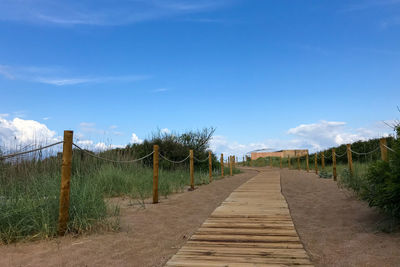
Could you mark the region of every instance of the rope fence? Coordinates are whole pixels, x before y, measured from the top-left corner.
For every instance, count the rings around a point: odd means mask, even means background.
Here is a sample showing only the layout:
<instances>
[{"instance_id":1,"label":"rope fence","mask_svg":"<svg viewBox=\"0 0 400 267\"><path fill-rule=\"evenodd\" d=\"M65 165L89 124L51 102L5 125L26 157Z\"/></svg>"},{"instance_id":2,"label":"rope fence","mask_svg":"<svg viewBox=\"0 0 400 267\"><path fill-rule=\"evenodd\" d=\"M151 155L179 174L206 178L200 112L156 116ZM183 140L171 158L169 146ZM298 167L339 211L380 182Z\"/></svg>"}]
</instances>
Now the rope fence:
<instances>
[{"instance_id":1,"label":"rope fence","mask_svg":"<svg viewBox=\"0 0 400 267\"><path fill-rule=\"evenodd\" d=\"M375 148L374 150L367 152L358 152L354 151L351 149L349 150L353 153L359 155L368 155L373 153L380 149L380 147Z\"/></svg>"},{"instance_id":2,"label":"rope fence","mask_svg":"<svg viewBox=\"0 0 400 267\"><path fill-rule=\"evenodd\" d=\"M19 156L44 150L63 143L61 174L61 184L59 204L58 226L57 231L58 235L64 235L66 232L69 219L70 197L70 192L72 165L73 148L75 148L81 152L93 158L107 162L122 164L129 164L139 162L153 156L153 204L158 203L158 189L159 185L158 181L159 175L159 158L173 164L178 164L183 163L189 160L190 164L190 190L194 190L194 162L203 163L208 161L209 169L209 180L211 183L213 178L212 167L212 154L209 150L207 158L201 159L194 157L194 151L190 150L188 156L181 160L172 160L160 153L158 145L154 145L152 151L144 156L139 158L128 160L118 160L98 155L83 148L73 142L73 131L64 131L64 136L63 141L58 142L34 149L26 151L22 151L0 156L0 161L10 159ZM236 157L230 155L227 160L231 176L233 175L232 168L235 168ZM221 177L224 177L224 161L223 154L221 154L220 164L221 168ZM23 149L25 149L31 146L27 146Z\"/></svg>"},{"instance_id":3,"label":"rope fence","mask_svg":"<svg viewBox=\"0 0 400 267\"><path fill-rule=\"evenodd\" d=\"M79 150L92 157L95 158L109 162L118 163L134 163L142 160L151 156L154 152L153 150L150 154L149 152L149 154L137 159L126 161L119 161L102 157L94 154L80 147L74 143L72 143L73 146L79 149Z\"/></svg>"},{"instance_id":4,"label":"rope fence","mask_svg":"<svg viewBox=\"0 0 400 267\"><path fill-rule=\"evenodd\" d=\"M48 145L27 151L19 152L6 155L2 156L0 156L0 160L3 160L13 158L18 156L35 152L44 150L45 149L58 145L63 143L63 141L59 141L61 142L58 142Z\"/></svg>"},{"instance_id":5,"label":"rope fence","mask_svg":"<svg viewBox=\"0 0 400 267\"><path fill-rule=\"evenodd\" d=\"M310 170L310 158L314 161L315 173L318 174L319 170L319 166L321 167L323 172L325 169L325 160L328 160L329 164L333 164L332 165L333 178L335 182L337 179L337 159L347 156L347 162L350 174L350 175L354 175L353 160L353 154L358 156L356 160L360 160L360 156L365 156L366 160L368 155L371 155L371 158L378 159L378 154L372 155L380 150L381 152L380 159L387 162L389 161L388 155L388 151L396 153L395 150L387 146L387 138L381 138L379 141L379 146L376 147L369 151L363 152L356 151L351 148L351 144L347 144L345 148L347 150L341 154L337 154L335 148L332 148L332 152L327 155L324 153L327 151L317 152L312 155L308 155L308 150L300 153L297 155L298 150L293 153L295 155L287 154L283 156L273 156L265 157L266 161L263 166L268 165L271 167L273 167L276 158L279 158L279 168L283 168L285 164L289 169L299 169L297 170L305 169L308 173ZM246 162L250 161L249 165L252 166L255 165L251 162L253 161L252 157L246 157ZM292 159L295 158L295 162L293 164ZM343 164L343 158L339 161Z\"/></svg>"},{"instance_id":6,"label":"rope fence","mask_svg":"<svg viewBox=\"0 0 400 267\"><path fill-rule=\"evenodd\" d=\"M202 160L198 159L195 157L194 156L194 160L201 163L202 162L207 162L205 161L209 160L209 155L208 157Z\"/></svg>"},{"instance_id":7,"label":"rope fence","mask_svg":"<svg viewBox=\"0 0 400 267\"><path fill-rule=\"evenodd\" d=\"M396 151L389 147L384 144L383 146L390 151L396 153Z\"/></svg>"},{"instance_id":8,"label":"rope fence","mask_svg":"<svg viewBox=\"0 0 400 267\"><path fill-rule=\"evenodd\" d=\"M164 156L160 153L159 152L159 156L163 159L171 163L175 164L179 164L184 162L188 159L190 158L190 154L185 158L183 160L179 161L175 161L171 160Z\"/></svg>"}]
</instances>

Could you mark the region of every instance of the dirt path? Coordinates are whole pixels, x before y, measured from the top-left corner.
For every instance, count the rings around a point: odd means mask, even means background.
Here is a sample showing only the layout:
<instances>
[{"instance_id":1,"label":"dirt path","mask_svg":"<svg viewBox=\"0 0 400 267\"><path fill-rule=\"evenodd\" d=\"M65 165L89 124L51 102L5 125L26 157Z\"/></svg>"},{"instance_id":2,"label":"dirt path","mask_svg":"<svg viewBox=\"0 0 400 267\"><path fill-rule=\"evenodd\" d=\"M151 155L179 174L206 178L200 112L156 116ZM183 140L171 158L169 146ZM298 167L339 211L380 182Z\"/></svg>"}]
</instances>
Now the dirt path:
<instances>
[{"instance_id":1,"label":"dirt path","mask_svg":"<svg viewBox=\"0 0 400 267\"><path fill-rule=\"evenodd\" d=\"M382 217L376 210L369 208L365 202L356 199L349 191L338 189L337 184L330 179L320 179L314 174L304 172L286 170L281 172L282 191L288 202L293 220L300 237L314 264L320 266L400 266L400 233L387 234L377 231L377 225Z\"/></svg>"},{"instance_id":2,"label":"dirt path","mask_svg":"<svg viewBox=\"0 0 400 267\"><path fill-rule=\"evenodd\" d=\"M122 201L121 214L121 231L117 233L102 233L74 238L69 236L48 241L42 241L30 243L21 243L14 245L0 246L0 266L141 266L163 266L170 257L175 254L178 250L197 229L233 190L257 174L255 170L246 170L245 173L219 180L207 185L199 187L196 191L173 195L166 199L161 199L161 203L156 205L148 204L145 209L129 206L127 201Z\"/></svg>"}]
</instances>

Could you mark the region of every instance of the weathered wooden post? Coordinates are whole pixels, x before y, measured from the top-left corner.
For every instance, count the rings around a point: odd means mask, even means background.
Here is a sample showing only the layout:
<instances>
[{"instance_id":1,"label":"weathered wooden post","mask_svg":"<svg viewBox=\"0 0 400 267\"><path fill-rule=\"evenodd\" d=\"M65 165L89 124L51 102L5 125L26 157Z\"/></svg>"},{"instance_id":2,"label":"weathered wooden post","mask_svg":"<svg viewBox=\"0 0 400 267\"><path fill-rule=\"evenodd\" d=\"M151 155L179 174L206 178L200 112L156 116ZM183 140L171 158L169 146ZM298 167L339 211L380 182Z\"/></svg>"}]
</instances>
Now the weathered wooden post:
<instances>
[{"instance_id":1,"label":"weathered wooden post","mask_svg":"<svg viewBox=\"0 0 400 267\"><path fill-rule=\"evenodd\" d=\"M193 150L190 150L190 180L191 190L194 190L194 159Z\"/></svg>"},{"instance_id":2,"label":"weathered wooden post","mask_svg":"<svg viewBox=\"0 0 400 267\"><path fill-rule=\"evenodd\" d=\"M347 156L349 168L350 174L352 176L354 172L352 159L351 144L347 144Z\"/></svg>"},{"instance_id":3,"label":"weathered wooden post","mask_svg":"<svg viewBox=\"0 0 400 267\"><path fill-rule=\"evenodd\" d=\"M158 189L159 171L159 147L158 145L154 145L153 148L153 204L158 203Z\"/></svg>"},{"instance_id":4,"label":"weathered wooden post","mask_svg":"<svg viewBox=\"0 0 400 267\"><path fill-rule=\"evenodd\" d=\"M388 155L387 142L386 138L381 138L380 140L380 144L381 158L382 160L388 162Z\"/></svg>"},{"instance_id":5,"label":"weathered wooden post","mask_svg":"<svg viewBox=\"0 0 400 267\"><path fill-rule=\"evenodd\" d=\"M64 138L62 160L61 181L60 196L59 207L58 230L58 235L64 235L67 230L67 228L69 217L70 190L71 173L72 153L73 131L64 131Z\"/></svg>"},{"instance_id":6,"label":"weathered wooden post","mask_svg":"<svg viewBox=\"0 0 400 267\"><path fill-rule=\"evenodd\" d=\"M211 184L212 180L212 153L210 150L208 154L209 154L209 181Z\"/></svg>"},{"instance_id":7,"label":"weathered wooden post","mask_svg":"<svg viewBox=\"0 0 400 267\"><path fill-rule=\"evenodd\" d=\"M314 155L315 167L315 173L318 174L318 154L316 151Z\"/></svg>"},{"instance_id":8,"label":"weathered wooden post","mask_svg":"<svg viewBox=\"0 0 400 267\"><path fill-rule=\"evenodd\" d=\"M332 150L332 154L333 170L333 180L336 181L337 181L337 176L336 161L336 155L334 147Z\"/></svg>"},{"instance_id":9,"label":"weathered wooden post","mask_svg":"<svg viewBox=\"0 0 400 267\"><path fill-rule=\"evenodd\" d=\"M309 171L309 155L307 150L306 159L306 167L308 173Z\"/></svg>"},{"instance_id":10,"label":"weathered wooden post","mask_svg":"<svg viewBox=\"0 0 400 267\"><path fill-rule=\"evenodd\" d=\"M224 160L223 155L222 153L220 158L221 168L221 177L224 177Z\"/></svg>"},{"instance_id":11,"label":"weathered wooden post","mask_svg":"<svg viewBox=\"0 0 400 267\"><path fill-rule=\"evenodd\" d=\"M282 169L282 156L280 156L280 169Z\"/></svg>"},{"instance_id":12,"label":"weathered wooden post","mask_svg":"<svg viewBox=\"0 0 400 267\"><path fill-rule=\"evenodd\" d=\"M324 152L321 152L321 162L322 170L326 169L325 168L325 159Z\"/></svg>"}]
</instances>

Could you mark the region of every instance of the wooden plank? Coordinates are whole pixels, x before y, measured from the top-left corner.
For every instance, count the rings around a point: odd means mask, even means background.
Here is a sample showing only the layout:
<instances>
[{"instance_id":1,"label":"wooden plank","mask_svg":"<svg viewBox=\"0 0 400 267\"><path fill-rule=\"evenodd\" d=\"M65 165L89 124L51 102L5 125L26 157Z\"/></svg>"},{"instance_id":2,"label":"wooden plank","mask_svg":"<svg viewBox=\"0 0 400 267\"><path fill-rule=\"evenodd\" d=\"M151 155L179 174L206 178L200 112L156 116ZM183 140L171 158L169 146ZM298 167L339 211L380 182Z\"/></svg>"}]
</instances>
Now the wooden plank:
<instances>
[{"instance_id":1,"label":"wooden plank","mask_svg":"<svg viewBox=\"0 0 400 267\"><path fill-rule=\"evenodd\" d=\"M285 199L281 193L279 172L268 169L260 173L237 189L220 205L191 237L185 245L167 262L166 266L245 266L287 266L291 265L304 266L313 266L297 234Z\"/></svg>"}]
</instances>

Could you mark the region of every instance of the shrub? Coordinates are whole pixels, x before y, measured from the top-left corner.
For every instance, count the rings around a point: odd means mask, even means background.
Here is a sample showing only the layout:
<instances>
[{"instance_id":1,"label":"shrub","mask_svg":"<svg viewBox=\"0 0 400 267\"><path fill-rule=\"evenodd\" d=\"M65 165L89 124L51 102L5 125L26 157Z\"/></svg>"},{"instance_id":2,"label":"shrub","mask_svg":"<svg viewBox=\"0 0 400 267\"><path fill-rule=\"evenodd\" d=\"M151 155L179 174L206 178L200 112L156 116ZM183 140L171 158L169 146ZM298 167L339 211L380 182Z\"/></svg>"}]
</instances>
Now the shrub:
<instances>
[{"instance_id":1,"label":"shrub","mask_svg":"<svg viewBox=\"0 0 400 267\"><path fill-rule=\"evenodd\" d=\"M362 190L361 197L367 201L371 207L377 207L386 213L394 217L400 218L400 142L399 138L400 132L400 126L396 125L397 137L394 142L393 147L394 153L390 153L390 162L378 161L370 166L366 178L366 183Z\"/></svg>"}]
</instances>

